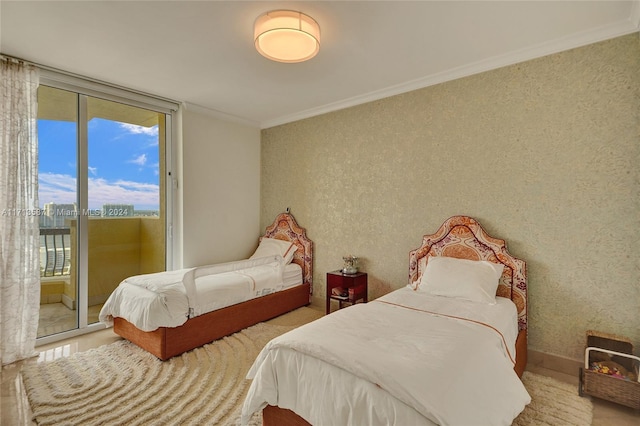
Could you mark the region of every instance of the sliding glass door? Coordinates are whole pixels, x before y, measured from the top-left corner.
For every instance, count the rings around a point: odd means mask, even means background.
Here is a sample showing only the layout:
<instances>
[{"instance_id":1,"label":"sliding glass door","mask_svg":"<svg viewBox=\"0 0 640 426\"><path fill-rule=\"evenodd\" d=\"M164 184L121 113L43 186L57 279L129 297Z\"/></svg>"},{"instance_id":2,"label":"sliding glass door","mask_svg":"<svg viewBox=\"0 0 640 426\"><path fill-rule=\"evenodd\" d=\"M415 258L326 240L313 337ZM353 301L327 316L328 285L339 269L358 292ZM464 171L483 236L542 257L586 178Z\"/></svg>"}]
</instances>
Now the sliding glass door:
<instances>
[{"instance_id":1,"label":"sliding glass door","mask_svg":"<svg viewBox=\"0 0 640 426\"><path fill-rule=\"evenodd\" d=\"M129 276L166 270L167 255L166 159L170 114L110 99L106 99L43 84L39 89L39 196L43 214L41 218L41 305L38 337L43 343L95 328L102 305L121 281Z\"/></svg>"},{"instance_id":2,"label":"sliding glass door","mask_svg":"<svg viewBox=\"0 0 640 426\"><path fill-rule=\"evenodd\" d=\"M164 185L161 170L160 134L164 132L164 114L97 98L86 97L88 162L87 173L88 190L87 205L89 210L87 240L88 309L87 320L89 324L97 322L100 309L108 297L122 280L130 276L165 270L165 219L160 207Z\"/></svg>"}]
</instances>

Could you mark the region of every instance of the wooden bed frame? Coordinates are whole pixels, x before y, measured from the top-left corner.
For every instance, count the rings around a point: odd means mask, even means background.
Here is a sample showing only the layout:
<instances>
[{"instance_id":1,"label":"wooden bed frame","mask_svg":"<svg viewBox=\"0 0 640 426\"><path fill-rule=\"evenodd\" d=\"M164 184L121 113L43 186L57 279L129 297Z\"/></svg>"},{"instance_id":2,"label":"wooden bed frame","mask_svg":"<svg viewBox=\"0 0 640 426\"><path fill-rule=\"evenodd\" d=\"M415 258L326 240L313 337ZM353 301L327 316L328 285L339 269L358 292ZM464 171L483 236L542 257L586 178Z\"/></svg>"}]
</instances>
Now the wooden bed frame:
<instances>
[{"instance_id":1,"label":"wooden bed frame","mask_svg":"<svg viewBox=\"0 0 640 426\"><path fill-rule=\"evenodd\" d=\"M527 295L526 266L525 262L510 255L507 250L505 241L489 236L475 219L467 216L454 216L445 221L435 234L423 236L422 246L410 252L409 273L409 284L418 282L426 266L428 256L443 256L475 260L485 260L505 265L496 294L498 296L509 298L515 303L518 311L518 325L519 331L516 343L516 363L514 369L520 378L526 366L527 360ZM309 423L293 411L269 405L263 409L263 426L309 426Z\"/></svg>"},{"instance_id":2,"label":"wooden bed frame","mask_svg":"<svg viewBox=\"0 0 640 426\"><path fill-rule=\"evenodd\" d=\"M299 226L292 215L288 212L278 215L272 225L266 228L264 237L291 241L298 247L291 262L301 265L303 284L284 290L214 311L190 319L184 324L176 328L162 327L150 332L140 330L123 318L118 317L114 318L114 332L151 353L160 359L165 360L256 324L309 304L312 290L313 264L313 242L307 238L305 229Z\"/></svg>"}]
</instances>

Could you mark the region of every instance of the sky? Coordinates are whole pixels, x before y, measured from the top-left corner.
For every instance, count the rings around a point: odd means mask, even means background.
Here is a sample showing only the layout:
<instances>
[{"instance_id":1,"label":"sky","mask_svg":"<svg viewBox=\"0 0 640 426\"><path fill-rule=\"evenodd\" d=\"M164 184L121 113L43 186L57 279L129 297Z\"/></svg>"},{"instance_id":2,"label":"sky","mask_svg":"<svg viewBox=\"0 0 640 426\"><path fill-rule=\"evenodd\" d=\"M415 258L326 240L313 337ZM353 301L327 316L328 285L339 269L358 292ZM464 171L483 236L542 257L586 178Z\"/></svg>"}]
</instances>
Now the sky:
<instances>
[{"instance_id":1,"label":"sky","mask_svg":"<svg viewBox=\"0 0 640 426\"><path fill-rule=\"evenodd\" d=\"M100 209L103 204L133 204L136 210L159 210L159 168L158 125L149 128L97 118L92 118L88 124L88 188L90 209ZM39 178L39 203L41 208L46 203L66 204L77 203L76 177L77 173L76 123L72 122L45 120L38 120Z\"/></svg>"}]
</instances>

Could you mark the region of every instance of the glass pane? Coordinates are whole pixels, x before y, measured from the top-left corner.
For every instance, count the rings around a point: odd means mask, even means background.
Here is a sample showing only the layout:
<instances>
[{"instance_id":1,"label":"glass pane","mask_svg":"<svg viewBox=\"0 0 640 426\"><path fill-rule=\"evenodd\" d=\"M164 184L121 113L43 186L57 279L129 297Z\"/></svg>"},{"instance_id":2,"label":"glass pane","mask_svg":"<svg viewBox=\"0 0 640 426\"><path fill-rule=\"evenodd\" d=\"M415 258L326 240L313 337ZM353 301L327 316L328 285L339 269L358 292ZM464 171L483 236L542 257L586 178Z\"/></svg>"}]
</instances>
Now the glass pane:
<instances>
[{"instance_id":1,"label":"glass pane","mask_svg":"<svg viewBox=\"0 0 640 426\"><path fill-rule=\"evenodd\" d=\"M37 337L42 337L78 328L76 261L76 222L78 201L76 185L77 171L77 94L70 92L41 85L38 90L38 137L39 159L39 200L42 213L40 217L40 247L41 279L40 317Z\"/></svg>"},{"instance_id":2,"label":"glass pane","mask_svg":"<svg viewBox=\"0 0 640 426\"><path fill-rule=\"evenodd\" d=\"M95 323L102 305L122 280L130 276L161 271L165 270L165 257L164 166L164 155L165 115L156 112L96 98L87 98L88 139L88 206L90 210L88 233L88 324Z\"/></svg>"}]
</instances>

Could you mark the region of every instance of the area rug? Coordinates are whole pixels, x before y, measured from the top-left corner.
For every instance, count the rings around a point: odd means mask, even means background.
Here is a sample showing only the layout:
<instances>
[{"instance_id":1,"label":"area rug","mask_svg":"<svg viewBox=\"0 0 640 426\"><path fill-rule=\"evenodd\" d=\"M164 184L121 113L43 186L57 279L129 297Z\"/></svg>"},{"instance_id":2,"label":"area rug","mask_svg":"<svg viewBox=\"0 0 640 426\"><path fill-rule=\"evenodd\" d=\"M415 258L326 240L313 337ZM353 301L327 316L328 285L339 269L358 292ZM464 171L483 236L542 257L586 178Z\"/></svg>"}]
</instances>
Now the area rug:
<instances>
[{"instance_id":1,"label":"area rug","mask_svg":"<svg viewBox=\"0 0 640 426\"><path fill-rule=\"evenodd\" d=\"M253 361L268 341L294 327L261 323L232 335L163 362L147 352L124 340L50 362L26 365L21 373L35 422L39 425L230 425L239 424L241 406L250 382L244 378ZM258 414L252 418L251 425L262 425Z\"/></svg>"},{"instance_id":2,"label":"area rug","mask_svg":"<svg viewBox=\"0 0 640 426\"><path fill-rule=\"evenodd\" d=\"M293 328L290 320L270 323L262 323L164 362L124 340L50 362L26 365L21 372L35 421L39 425L239 425L240 410L250 382L244 378L253 361L262 347L271 339ZM587 425L591 423L592 408L589 399L578 397L576 388L549 378L526 372L522 379L534 400L515 421L513 425ZM251 425L259 426L262 420L259 412L251 420ZM302 323L312 319L307 314Z\"/></svg>"},{"instance_id":3,"label":"area rug","mask_svg":"<svg viewBox=\"0 0 640 426\"><path fill-rule=\"evenodd\" d=\"M523 375L522 380L531 397L532 401L518 417L513 422L513 426L537 425L562 426L586 426L591 425L593 416L593 406L589 398L579 397L577 386L559 381L550 377L540 375L525 371Z\"/></svg>"}]
</instances>

